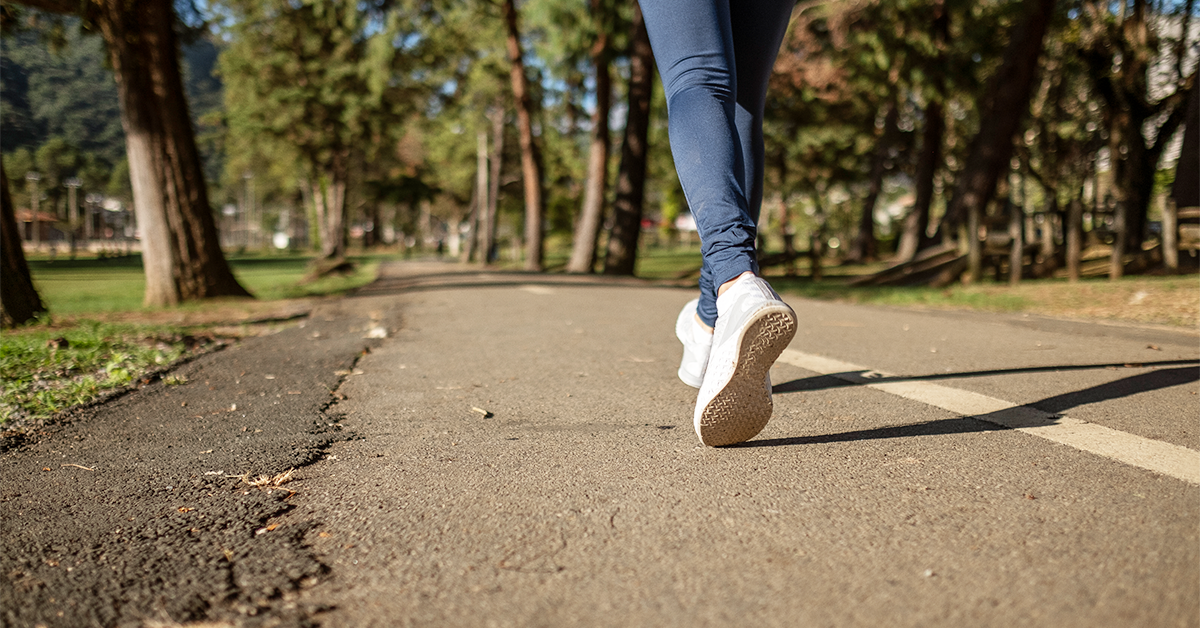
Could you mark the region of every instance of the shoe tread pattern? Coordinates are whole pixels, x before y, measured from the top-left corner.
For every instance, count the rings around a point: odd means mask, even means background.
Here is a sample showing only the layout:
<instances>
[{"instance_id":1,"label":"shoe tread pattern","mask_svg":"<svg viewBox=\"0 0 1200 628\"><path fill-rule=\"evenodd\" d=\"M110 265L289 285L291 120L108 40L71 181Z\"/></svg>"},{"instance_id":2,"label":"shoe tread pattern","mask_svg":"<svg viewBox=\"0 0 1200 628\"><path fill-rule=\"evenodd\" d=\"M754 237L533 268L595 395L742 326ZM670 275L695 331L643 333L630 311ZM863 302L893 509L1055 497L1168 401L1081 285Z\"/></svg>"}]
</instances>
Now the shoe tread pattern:
<instances>
[{"instance_id":1,"label":"shoe tread pattern","mask_svg":"<svg viewBox=\"0 0 1200 628\"><path fill-rule=\"evenodd\" d=\"M765 380L771 366L790 342L796 331L796 319L792 310L780 308L766 313L749 325L745 331L733 373L728 382L703 409L698 420L698 431L703 444L711 446L729 445L746 441L758 434L770 420L773 408L770 392L765 388Z\"/></svg>"}]
</instances>

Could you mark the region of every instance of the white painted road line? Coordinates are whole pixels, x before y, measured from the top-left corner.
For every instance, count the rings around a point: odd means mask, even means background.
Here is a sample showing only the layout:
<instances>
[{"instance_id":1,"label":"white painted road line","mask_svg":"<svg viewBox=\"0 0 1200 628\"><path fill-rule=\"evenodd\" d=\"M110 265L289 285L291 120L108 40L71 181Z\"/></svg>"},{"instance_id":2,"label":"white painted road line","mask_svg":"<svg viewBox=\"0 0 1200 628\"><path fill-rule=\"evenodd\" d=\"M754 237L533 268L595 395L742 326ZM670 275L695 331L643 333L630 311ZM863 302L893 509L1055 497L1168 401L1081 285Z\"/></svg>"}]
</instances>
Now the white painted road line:
<instances>
[{"instance_id":1,"label":"white painted road line","mask_svg":"<svg viewBox=\"0 0 1200 628\"><path fill-rule=\"evenodd\" d=\"M1191 483L1200 485L1200 452L1184 447L1131 434L1076 419L1052 414L972 392L920 381L882 381L890 376L865 367L790 349L783 352L778 361L811 371L875 389L956 413L1019 431Z\"/></svg>"}]
</instances>

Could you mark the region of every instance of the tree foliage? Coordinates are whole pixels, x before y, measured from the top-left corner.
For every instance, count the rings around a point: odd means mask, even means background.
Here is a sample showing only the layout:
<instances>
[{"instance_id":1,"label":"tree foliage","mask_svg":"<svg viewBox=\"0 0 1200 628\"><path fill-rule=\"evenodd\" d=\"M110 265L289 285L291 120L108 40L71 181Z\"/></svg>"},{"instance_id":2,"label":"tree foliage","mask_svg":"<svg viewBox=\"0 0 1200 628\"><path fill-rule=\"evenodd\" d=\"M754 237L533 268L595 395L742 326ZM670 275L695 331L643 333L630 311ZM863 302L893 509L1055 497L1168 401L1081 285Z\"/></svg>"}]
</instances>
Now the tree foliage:
<instances>
[{"instance_id":1,"label":"tree foliage","mask_svg":"<svg viewBox=\"0 0 1200 628\"><path fill-rule=\"evenodd\" d=\"M603 211L617 199L615 139L628 127L633 6L604 0L382 0L347 2L229 0L204 6L218 34L198 37L185 47L190 98L209 112L197 115L211 185L228 201L235 200L249 172L265 201L308 213L326 256L341 256L352 224L365 243L378 242L381 225L431 243L475 242L489 208L496 207L500 238L527 245L545 229L554 243L577 228L572 271L592 269L601 226L615 224ZM1121 208L1129 252L1138 254L1174 165L1188 91L1195 82L1198 30L1193 0L1058 1L854 0L799 3L772 79L766 118L766 206L761 229L770 247L779 228L850 259L869 259L898 247L906 260L923 247L959 238L957 202L975 197L987 229L1005 221L1010 204L1038 214L1038 228L1062 242L1068 204L1086 203L1098 234ZM103 171L118 169L111 113L99 125L86 116L113 109L97 63L79 71L96 43L65 30L67 56L53 56L44 41L19 34L4 41L4 149L7 163L44 169L51 179L72 169L102 183ZM644 216L666 224L683 211L665 135L665 113L656 99L648 118ZM1033 23L1047 28L1023 97L1003 75L1009 43L1026 35ZM980 145L996 148L992 178L974 179ZM527 80L514 101L513 46ZM999 112L1010 113L1015 125L990 132ZM1047 18L1022 22L1034 5L1051 8ZM642 227L621 222L619 244ZM994 104L997 82L1012 102ZM519 31L511 32L505 16L519 16ZM531 248L526 260L536 268L540 254ZM543 183L522 186L532 171ZM89 112L82 102L110 102ZM69 83L79 89L44 88Z\"/></svg>"}]
</instances>

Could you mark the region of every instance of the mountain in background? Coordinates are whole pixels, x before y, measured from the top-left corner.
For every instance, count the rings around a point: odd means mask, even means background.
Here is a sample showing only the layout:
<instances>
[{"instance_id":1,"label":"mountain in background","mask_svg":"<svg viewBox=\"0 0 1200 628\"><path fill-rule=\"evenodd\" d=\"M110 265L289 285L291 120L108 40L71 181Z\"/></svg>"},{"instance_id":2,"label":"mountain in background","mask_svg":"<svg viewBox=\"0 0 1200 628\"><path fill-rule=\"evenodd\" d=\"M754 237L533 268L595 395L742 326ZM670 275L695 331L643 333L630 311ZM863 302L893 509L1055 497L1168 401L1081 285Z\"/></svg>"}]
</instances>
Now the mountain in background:
<instances>
[{"instance_id":1,"label":"mountain in background","mask_svg":"<svg viewBox=\"0 0 1200 628\"><path fill-rule=\"evenodd\" d=\"M98 35L82 31L78 18L36 19L38 26L6 34L0 41L0 151L4 154L7 166L19 165L10 161L16 151L24 149L32 156L49 144L65 144L86 158L80 160L119 176L124 169L125 147L115 79L108 65L103 41ZM222 83L214 73L219 50L211 39L201 37L183 46L181 60L193 120L197 120L222 107ZM206 172L211 176L220 171L219 154L205 154ZM201 135L215 130L197 125ZM13 179L22 179L25 173L12 171ZM216 146L220 142L202 142L201 147ZM62 41L52 47L50 41ZM28 162L29 158L15 160Z\"/></svg>"}]
</instances>

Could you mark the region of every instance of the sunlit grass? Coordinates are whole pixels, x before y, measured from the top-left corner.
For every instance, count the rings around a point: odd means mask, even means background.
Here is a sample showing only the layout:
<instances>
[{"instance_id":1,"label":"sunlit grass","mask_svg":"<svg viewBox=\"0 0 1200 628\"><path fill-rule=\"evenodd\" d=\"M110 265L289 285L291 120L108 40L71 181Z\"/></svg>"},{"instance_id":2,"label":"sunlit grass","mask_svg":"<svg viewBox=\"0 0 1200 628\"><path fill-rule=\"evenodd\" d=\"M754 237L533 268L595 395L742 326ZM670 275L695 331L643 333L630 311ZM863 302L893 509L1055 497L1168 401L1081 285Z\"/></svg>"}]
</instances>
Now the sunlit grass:
<instances>
[{"instance_id":1,"label":"sunlit grass","mask_svg":"<svg viewBox=\"0 0 1200 628\"><path fill-rule=\"evenodd\" d=\"M119 258L66 260L35 259L29 262L36 288L53 316L85 315L89 313L128 312L144 310L142 303L145 285L140 255ZM327 277L314 281L305 281L311 257L305 256L247 256L230 258L229 262L240 283L258 299L270 300L330 295L344 292L370 283L376 276L382 256L365 256L349 258L357 265L348 275ZM184 305L185 309L204 307L202 303Z\"/></svg>"},{"instance_id":2,"label":"sunlit grass","mask_svg":"<svg viewBox=\"0 0 1200 628\"><path fill-rule=\"evenodd\" d=\"M99 323L87 317L134 318L172 312L214 311L222 317L231 300L187 303L174 308L147 308L142 305L145 285L140 256L114 258L66 260L35 257L29 261L36 288L50 312L41 321L17 330L5 331L0 338L0 424L41 419L133 383L155 369L166 368L200 346L186 336L184 328L169 324ZM235 256L229 260L238 279L259 301L239 300L248 303L340 294L371 282L376 277L382 256L354 257L355 268L347 274L308 281L309 256ZM174 378L167 384L180 385L185 383Z\"/></svg>"},{"instance_id":3,"label":"sunlit grass","mask_svg":"<svg viewBox=\"0 0 1200 628\"><path fill-rule=\"evenodd\" d=\"M1197 328L1200 324L1200 283L1195 276L1128 276L1114 282L1101 276L1072 283L1064 279L1026 280L1015 286L990 280L972 285L957 283L943 288L858 286L849 285L854 278L880 271L888 265L884 262L861 265L842 265L830 260L822 266L823 280L812 281L809 260L801 259L796 262L795 276L785 276L783 267L771 267L764 270L774 287L781 293L823 300L899 307L1029 313L1070 318L1116 320ZM650 279L672 279L695 276L700 264L699 247L646 248L638 263L638 276Z\"/></svg>"},{"instance_id":4,"label":"sunlit grass","mask_svg":"<svg viewBox=\"0 0 1200 628\"><path fill-rule=\"evenodd\" d=\"M167 367L200 343L177 328L161 325L110 324L82 321L68 328L34 327L17 333L7 332L0 336L0 426L15 419L37 419L49 416L66 408L87 402L108 391L128 385L151 370Z\"/></svg>"}]
</instances>

